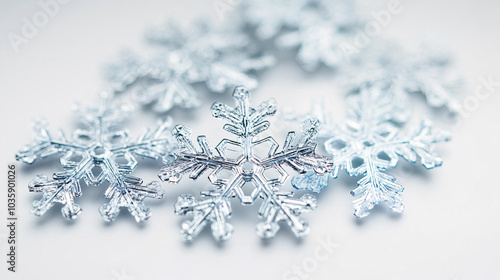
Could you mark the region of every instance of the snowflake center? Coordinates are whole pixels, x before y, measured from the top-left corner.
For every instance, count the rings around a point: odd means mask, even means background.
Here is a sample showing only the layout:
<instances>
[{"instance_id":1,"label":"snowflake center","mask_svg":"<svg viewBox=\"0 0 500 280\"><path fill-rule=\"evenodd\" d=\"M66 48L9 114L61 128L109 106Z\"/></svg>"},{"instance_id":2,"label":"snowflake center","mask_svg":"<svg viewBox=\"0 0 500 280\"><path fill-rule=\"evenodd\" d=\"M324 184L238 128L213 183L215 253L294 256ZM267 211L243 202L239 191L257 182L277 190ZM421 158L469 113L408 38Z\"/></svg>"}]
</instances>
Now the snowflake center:
<instances>
[{"instance_id":1,"label":"snowflake center","mask_svg":"<svg viewBox=\"0 0 500 280\"><path fill-rule=\"evenodd\" d=\"M244 161L241 166L243 170L243 177L246 182L247 182L251 181L254 175L255 165L251 161L247 160L248 161Z\"/></svg>"},{"instance_id":2,"label":"snowflake center","mask_svg":"<svg viewBox=\"0 0 500 280\"><path fill-rule=\"evenodd\" d=\"M111 152L108 148L103 145L98 143L94 147L90 148L90 154L93 158L97 160L101 160L107 158L111 153Z\"/></svg>"}]
</instances>

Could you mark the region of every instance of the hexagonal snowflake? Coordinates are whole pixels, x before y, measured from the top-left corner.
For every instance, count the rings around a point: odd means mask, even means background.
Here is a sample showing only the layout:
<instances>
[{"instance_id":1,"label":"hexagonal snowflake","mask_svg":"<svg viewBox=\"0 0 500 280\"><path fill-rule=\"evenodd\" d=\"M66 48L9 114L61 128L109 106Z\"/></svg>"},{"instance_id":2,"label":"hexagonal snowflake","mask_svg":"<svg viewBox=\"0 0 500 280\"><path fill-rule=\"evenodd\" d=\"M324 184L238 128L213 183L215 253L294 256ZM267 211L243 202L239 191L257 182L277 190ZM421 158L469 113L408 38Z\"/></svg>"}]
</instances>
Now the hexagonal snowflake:
<instances>
[{"instance_id":1,"label":"hexagonal snowflake","mask_svg":"<svg viewBox=\"0 0 500 280\"><path fill-rule=\"evenodd\" d=\"M110 183L103 196L110 201L99 209L104 220L108 222L114 220L119 213L121 207L127 207L138 223L148 219L151 214L149 208L144 205L143 200L147 198L162 198L164 193L157 181L144 186L141 179L129 175L137 166L136 156L154 159L162 158L166 163L176 147L173 139L168 133L171 121L162 122L154 131L146 131L134 141L131 140L127 131L118 129L117 125L124 119L130 108L124 105L120 106L111 106L104 102L98 108L84 107L79 107L80 121L84 128L75 130L72 137L67 138L62 131L56 136L50 134L44 124L39 122L35 127L36 135L34 143L26 147L16 155L16 159L31 164L37 160L56 154L62 154L60 161L64 171L54 173L52 180L43 175L36 176L29 185L29 191L34 192L42 192L42 199L34 202L32 211L35 215L40 216L57 203L65 205L61 210L64 217L68 219L75 219L81 212L81 207L75 203L75 199L83 194L79 183L82 179L90 186L96 186L106 181Z\"/></svg>"},{"instance_id":2,"label":"hexagonal snowflake","mask_svg":"<svg viewBox=\"0 0 500 280\"><path fill-rule=\"evenodd\" d=\"M326 140L324 144L327 152L333 156L334 162L333 178L337 177L340 170L344 169L351 176L364 176L358 182L358 187L350 193L357 198L353 201L354 213L357 217L366 217L374 206L381 202L387 203L393 212L403 212L402 193L404 188L395 182L396 178L383 172L396 167L400 156L410 162L415 163L419 157L424 167L428 169L441 166L443 160L432 151L435 143L446 142L450 139L448 134L443 132L433 132L429 121L422 121L405 134L401 132L399 125L408 119L409 110L406 104L398 101L397 96L381 89L378 85L363 87L360 92L349 97L349 110L345 124L333 131L330 131L330 135L322 135ZM317 192L328 185L328 175L320 176L310 172L305 175L293 178L292 183L296 189L307 189Z\"/></svg>"},{"instance_id":3,"label":"hexagonal snowflake","mask_svg":"<svg viewBox=\"0 0 500 280\"><path fill-rule=\"evenodd\" d=\"M243 205L252 205L259 197L264 200L259 211L259 216L265 220L257 225L258 235L262 238L273 238L279 229L278 222L285 221L297 237L304 237L309 231L308 225L297 216L316 207L316 199L308 193L299 199L291 198L293 194L279 189L288 178L288 174L283 167L288 166L300 174L312 169L317 175L332 171L332 158L315 154L315 139L319 126L318 120L310 119L303 123L302 134L297 141L295 132L289 132L282 151L278 152L279 145L272 137L256 138L257 135L268 129L270 123L263 118L276 113L276 104L274 100L268 100L256 108L250 107L250 93L243 87L237 87L233 94L238 106L234 108L216 102L211 108L213 117L225 119L231 123L224 125L225 130L237 136L237 140L223 139L212 152L204 136L199 136L197 141L202 151L196 149L190 139L191 131L182 125L176 126L173 133L178 140L179 148L176 161L164 166L159 174L161 180L177 184L182 176L188 172L191 179L197 179L205 170L213 169L208 178L217 189L203 193L201 200L197 200L191 195L184 195L179 198L175 206L175 214L195 216L192 221L183 222L181 230L184 240L192 240L210 222L213 235L216 240L227 240L232 232L232 227L227 221L231 216L231 206L229 200L237 196ZM250 188L251 193L245 193ZM268 149L259 149L264 146Z\"/></svg>"}]
</instances>

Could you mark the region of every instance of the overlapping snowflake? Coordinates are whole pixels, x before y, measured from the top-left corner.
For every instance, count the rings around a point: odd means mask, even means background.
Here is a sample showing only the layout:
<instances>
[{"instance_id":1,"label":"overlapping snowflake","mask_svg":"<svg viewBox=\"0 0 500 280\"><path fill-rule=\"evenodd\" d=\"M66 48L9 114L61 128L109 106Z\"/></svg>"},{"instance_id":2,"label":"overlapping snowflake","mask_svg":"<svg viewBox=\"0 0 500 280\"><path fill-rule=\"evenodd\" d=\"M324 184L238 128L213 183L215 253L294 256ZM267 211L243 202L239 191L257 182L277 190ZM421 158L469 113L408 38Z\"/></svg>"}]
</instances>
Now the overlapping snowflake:
<instances>
[{"instance_id":1,"label":"overlapping snowflake","mask_svg":"<svg viewBox=\"0 0 500 280\"><path fill-rule=\"evenodd\" d=\"M184 30L174 24L170 23L160 28L150 30L147 34L147 39L151 52L146 58L129 52L123 54L120 62L109 67L107 73L109 81L114 91L121 92L130 89L132 85L139 84L139 88L136 93L139 101L144 104L154 103L153 109L158 112L163 113L175 106L186 108L192 108L200 105L200 101L192 84L204 83L210 91L219 93L238 85L243 84L252 89L257 87L259 81L251 74L273 65L275 61L273 56L262 53L240 29L237 25L229 27L217 27L204 23L198 23Z\"/></svg>"},{"instance_id":2,"label":"overlapping snowflake","mask_svg":"<svg viewBox=\"0 0 500 280\"><path fill-rule=\"evenodd\" d=\"M363 176L358 182L358 186L350 193L357 198L353 201L354 213L357 217L366 217L374 206L382 202L387 203L393 212L403 212L402 193L404 188L395 182L396 178L384 172L395 167L400 157L415 164L418 158L425 168L430 169L442 165L442 159L432 151L435 144L447 141L451 138L446 132L434 132L429 121L423 120L407 132L401 131L401 127L408 118L409 113L408 106L403 102L398 102L397 95L385 90L379 84L366 84L358 93L350 96L348 101L350 105L347 117L343 125L339 126L328 134L321 135L325 140L324 145L327 152L333 156L334 166L332 177L336 179L341 169L345 170L351 176ZM296 189L307 189L317 192L328 185L328 175L319 176L310 171L305 175L293 178L292 183Z\"/></svg>"},{"instance_id":3,"label":"overlapping snowflake","mask_svg":"<svg viewBox=\"0 0 500 280\"><path fill-rule=\"evenodd\" d=\"M82 179L90 186L99 186L105 181L110 183L103 195L109 202L101 206L99 210L104 220L108 222L114 220L119 213L121 207L127 207L137 222L142 222L148 219L151 214L150 209L143 202L145 198L162 198L164 192L158 182L154 182L144 185L142 179L130 175L137 166L136 156L140 156L145 158L170 160L176 147L175 141L169 133L171 121L161 122L155 130L143 133L134 141L130 139L128 131L117 128L131 109L125 105L110 105L105 101L98 108L80 106L78 111L83 128L75 130L71 137L67 137L62 131L56 135L52 135L43 123L38 123L35 128L36 136L33 144L27 146L16 155L16 159L31 164L40 159L57 154L61 155L60 161L64 171L57 172L49 179L43 175L36 176L29 185L29 191L34 192L39 192L43 194L42 198L33 203L33 213L38 216L42 215L57 203L64 205L61 210L63 216L67 219L74 219L81 213L82 209L74 200L82 195L81 183Z\"/></svg>"},{"instance_id":4,"label":"overlapping snowflake","mask_svg":"<svg viewBox=\"0 0 500 280\"><path fill-rule=\"evenodd\" d=\"M309 169L318 174L323 174L332 170L332 158L315 154L316 143L315 138L319 128L319 122L313 118L303 122L301 135L297 140L295 132L289 132L282 150L278 152L279 145L272 137L258 138L259 134L267 130L271 124L263 118L276 113L276 102L272 99L265 102L256 108L250 107L250 92L243 87L238 87L232 92L238 107L232 108L224 104L216 103L211 108L213 117L230 121L223 128L238 137L236 140L224 139L212 150L204 136L199 136L197 140L201 150L196 149L190 139L191 131L182 125L176 126L174 133L180 147L176 154L177 160L164 166L159 174L161 180L177 184L183 175L188 174L191 179L197 179L204 171L213 170L207 178L216 189L203 193L200 200L196 200L193 195L184 195L178 198L175 208L176 214L193 216L192 220L183 223L181 231L184 239L189 241L196 237L207 224L211 224L212 234L216 240L225 240L230 237L233 229L227 220L231 217L231 198L236 197L245 205L252 205L260 198L264 200L259 211L259 216L265 220L257 225L257 233L262 238L273 238L279 229L278 222L285 221L297 237L302 237L308 234L309 228L306 222L299 218L299 214L315 209L316 199L308 193L299 199L294 199L291 192L279 190L289 176L283 167L287 165L297 172L304 173ZM266 148L264 153L257 153L260 147ZM250 194L245 193L248 189L252 190ZM229 152L237 155L232 157Z\"/></svg>"}]
</instances>

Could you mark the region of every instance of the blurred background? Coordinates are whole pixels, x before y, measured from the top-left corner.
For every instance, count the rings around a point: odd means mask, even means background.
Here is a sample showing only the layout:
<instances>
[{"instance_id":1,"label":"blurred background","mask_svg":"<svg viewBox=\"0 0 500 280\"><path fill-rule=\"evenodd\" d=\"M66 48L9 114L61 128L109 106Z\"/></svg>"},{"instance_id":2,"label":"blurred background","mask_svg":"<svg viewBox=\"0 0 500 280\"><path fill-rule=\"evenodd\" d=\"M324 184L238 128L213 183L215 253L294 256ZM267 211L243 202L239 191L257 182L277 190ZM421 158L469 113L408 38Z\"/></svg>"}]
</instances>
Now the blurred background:
<instances>
[{"instance_id":1,"label":"blurred background","mask_svg":"<svg viewBox=\"0 0 500 280\"><path fill-rule=\"evenodd\" d=\"M235 229L232 238L223 244L216 243L207 229L193 243L183 243L179 235L179 223L186 218L174 216L173 205L178 195L184 193L196 193L211 186L205 176L194 182L185 179L178 185L162 184L167 192L163 201L148 200L154 215L145 224L137 224L124 209L114 224L105 224L97 210L104 201L101 187L90 187L78 201L84 210L76 221L66 222L56 206L41 218L30 213L31 203L40 196L28 192L27 185L36 174L50 174L61 169L57 158L47 159L31 167L15 161L14 154L32 139L32 121L40 117L46 118L54 132L61 128L68 132L75 128L76 118L71 109L74 103L92 104L98 101L97 95L104 87L103 66L115 60L123 49L143 49L144 30L169 20L185 25L201 17L222 24L232 24L219 9L222 2L230 13L239 9L240 1L205 1L197 0L175 1L88 1L74 0L60 1L59 9L48 21L21 44L13 44L9 33L20 34L27 21L42 10L41 1L0 0L0 105L2 140L0 156L5 172L1 172L0 185L6 186L7 164L16 164L18 172L18 272L8 272L6 261L0 261L0 279L7 279L297 279L497 279L500 274L500 202L500 190L496 174L498 167L500 131L500 67L498 58L500 1L496 0L447 0L397 1L402 8L372 41L389 39L409 48L428 43L444 46L454 56L457 69L464 77L465 85L459 96L460 103L469 102L466 113L450 118L444 110L426 110L422 98L415 97L415 116L433 116L438 127L449 130L454 138L451 142L439 145L437 150L445 159L442 167L427 172L422 166L403 163L391 172L405 188L405 212L399 216L379 207L361 221L352 215L350 191L358 180L343 174L318 196L319 209L304 216L311 226L312 232L305 240L297 240L285 225L271 241L261 241L255 233L258 205L242 208L235 199L231 222ZM302 70L294 60L292 53L281 53L277 66L259 74L260 86L252 95L253 106L273 96L278 102L278 111L289 108L305 114L313 100L322 100L337 122L341 121L345 111L345 99L332 72L324 69L311 73ZM221 139L223 122L210 117L210 105L216 101L234 104L229 91L219 94L200 88L201 107L192 110L174 109L170 113L175 122L189 125L195 135L205 134L213 146ZM139 107L126 124L133 136L140 134L144 127L153 127L158 116L148 107ZM387 9L390 0L357 1L360 11L370 20L374 14ZM141 161L135 174L148 182L156 179L161 162ZM299 129L299 124L285 123L276 116L270 118L278 143L283 143L286 131ZM7 227L0 226L0 260L6 259ZM1 225L6 223L6 191L1 191ZM480 99L475 98L478 87L490 93Z\"/></svg>"}]
</instances>

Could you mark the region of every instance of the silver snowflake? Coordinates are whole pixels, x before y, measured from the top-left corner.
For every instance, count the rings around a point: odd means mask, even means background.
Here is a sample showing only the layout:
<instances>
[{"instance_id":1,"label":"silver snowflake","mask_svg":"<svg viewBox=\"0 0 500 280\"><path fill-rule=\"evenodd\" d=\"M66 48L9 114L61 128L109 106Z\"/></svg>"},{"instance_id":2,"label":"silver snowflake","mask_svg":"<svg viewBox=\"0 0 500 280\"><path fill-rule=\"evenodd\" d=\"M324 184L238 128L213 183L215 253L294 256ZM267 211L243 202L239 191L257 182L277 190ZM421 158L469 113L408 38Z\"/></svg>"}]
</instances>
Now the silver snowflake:
<instances>
[{"instance_id":1,"label":"silver snowflake","mask_svg":"<svg viewBox=\"0 0 500 280\"><path fill-rule=\"evenodd\" d=\"M231 87L242 84L252 89L257 87L259 81L250 74L276 64L273 56L261 53L256 47L252 45L249 37L242 32L238 24L236 26L219 28L205 23L198 23L184 30L173 24L167 24L161 28L150 30L147 34L147 41L154 51L148 56L142 57L129 53L123 55L120 63L108 67L108 78L114 91L119 92L129 89L132 85L139 84L137 94L139 101L145 104L154 103L153 109L158 112L165 112L175 106L190 108L199 106L200 102L195 90L192 85L200 82L205 83L209 90L215 92L222 92Z\"/></svg>"},{"instance_id":2,"label":"silver snowflake","mask_svg":"<svg viewBox=\"0 0 500 280\"><path fill-rule=\"evenodd\" d=\"M297 141L295 132L288 132L282 151L278 152L278 143L271 137L257 138L257 135L267 130L271 123L263 119L276 113L276 102L272 99L265 102L256 108L250 107L250 92L243 87L238 87L232 92L238 107L232 108L224 104L216 103L211 108L213 117L225 119L230 122L224 126L225 130L237 136L237 140L223 139L213 151L208 144L205 136L199 136L197 140L201 150L196 149L190 139L191 131L187 128L180 125L175 127L174 133L179 145L176 161L163 167L159 175L161 180L177 184L182 176L188 173L191 179L197 179L205 170L212 169L208 179L215 186L215 190L201 193L201 199L197 200L191 195L180 196L175 206L175 214L195 216L192 220L183 223L181 231L184 239L188 241L196 237L205 226L210 222L213 236L217 240L225 240L229 238L233 229L227 221L231 216L230 199L237 196L243 205L252 205L259 197L264 200L259 211L259 216L265 220L257 225L257 233L262 238L273 238L279 229L278 222L285 221L297 237L304 237L309 231L308 224L298 217L301 213L313 210L316 206L316 199L308 193L299 199L292 198L293 193L279 190L289 176L283 166L288 166L300 174L310 170L318 174L323 174L332 170L332 158L315 154L316 143L315 138L319 128L319 121L312 119L305 121L302 126L302 134ZM244 193L250 188L251 193Z\"/></svg>"},{"instance_id":3,"label":"silver snowflake","mask_svg":"<svg viewBox=\"0 0 500 280\"><path fill-rule=\"evenodd\" d=\"M452 111L457 111L460 107L457 97L463 82L454 65L451 56L444 51L433 48L425 47L417 52L410 52L397 45L384 42L384 43L374 46L358 56L352 67L351 82L349 86L354 89L357 89L365 84L377 82L379 84L385 84L384 87L390 88L390 90L404 98L410 94L419 93L425 95L427 104L432 107L445 107Z\"/></svg>"},{"instance_id":4,"label":"silver snowflake","mask_svg":"<svg viewBox=\"0 0 500 280\"><path fill-rule=\"evenodd\" d=\"M27 146L16 155L16 159L31 164L39 159L58 154L62 155L60 161L64 171L54 173L51 180L43 175L36 176L29 185L29 191L34 192L41 192L44 196L39 200L34 202L32 212L39 217L57 203L63 204L61 211L63 216L67 219L75 219L81 212L81 207L75 203L75 198L80 197L82 193L80 183L83 179L88 186L97 186L105 181L110 182L103 196L110 201L101 206L99 210L104 220L108 222L113 221L119 213L121 207L127 207L137 222L142 222L148 219L151 214L150 209L144 205L144 198L162 198L164 193L159 183L155 181L143 186L143 181L139 178L129 175L137 166L136 156L153 159L162 159L167 163L176 148L175 141L168 132L171 127L171 120L161 122L154 131L146 131L134 141L130 139L128 131L117 128L131 109L128 105L111 106L104 102L97 108L79 106L78 111L82 128L75 130L71 137L67 137L62 131L56 135L52 135L47 129L45 124L40 122L35 126L36 136L33 144Z\"/></svg>"},{"instance_id":5,"label":"silver snowflake","mask_svg":"<svg viewBox=\"0 0 500 280\"><path fill-rule=\"evenodd\" d=\"M335 179L342 168L351 176L364 176L358 181L357 188L350 193L357 198L353 201L354 213L357 217L365 217L373 207L381 202L387 203L393 212L403 212L402 193L404 188L395 182L396 178L384 172L395 167L401 157L410 162L415 163L418 157L425 168L430 169L442 165L442 159L433 152L434 144L450 140L448 134L443 132L433 132L430 122L425 120L410 129L408 133L401 132L401 127L408 118L409 113L406 104L397 101L396 96L381 89L380 85L373 85L361 89L359 93L349 97L350 106L346 122L328 137L324 144L326 151L334 157L334 168L332 175ZM320 176L310 172L305 175L293 178L292 183L296 189L307 189L317 192L328 185L328 175Z\"/></svg>"}]
</instances>

